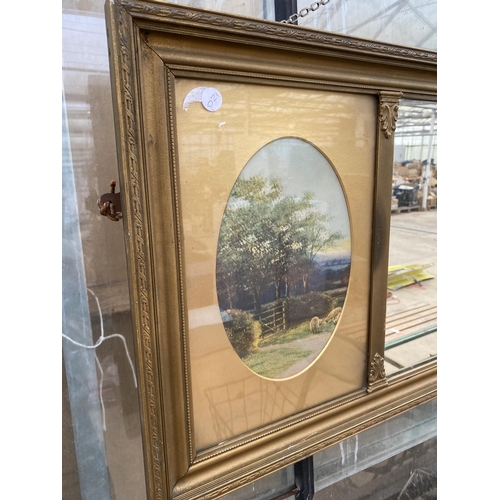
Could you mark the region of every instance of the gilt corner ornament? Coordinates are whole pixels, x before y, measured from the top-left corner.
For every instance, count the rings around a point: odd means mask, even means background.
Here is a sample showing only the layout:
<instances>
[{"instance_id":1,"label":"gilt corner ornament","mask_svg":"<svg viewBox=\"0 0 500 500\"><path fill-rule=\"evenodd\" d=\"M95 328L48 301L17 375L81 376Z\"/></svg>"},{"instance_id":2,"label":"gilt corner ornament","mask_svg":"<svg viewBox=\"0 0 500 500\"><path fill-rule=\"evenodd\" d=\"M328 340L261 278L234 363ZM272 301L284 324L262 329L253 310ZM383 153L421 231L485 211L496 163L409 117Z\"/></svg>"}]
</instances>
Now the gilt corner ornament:
<instances>
[{"instance_id":1,"label":"gilt corner ornament","mask_svg":"<svg viewBox=\"0 0 500 500\"><path fill-rule=\"evenodd\" d=\"M371 361L368 376L368 392L371 392L379 387L387 385L386 375L384 363L384 358L380 354L376 353Z\"/></svg>"},{"instance_id":2,"label":"gilt corner ornament","mask_svg":"<svg viewBox=\"0 0 500 500\"><path fill-rule=\"evenodd\" d=\"M402 96L402 92L380 92L379 95L380 100L379 111L379 121L382 125L382 131L388 140L396 129L396 123L398 118L399 100Z\"/></svg>"}]
</instances>

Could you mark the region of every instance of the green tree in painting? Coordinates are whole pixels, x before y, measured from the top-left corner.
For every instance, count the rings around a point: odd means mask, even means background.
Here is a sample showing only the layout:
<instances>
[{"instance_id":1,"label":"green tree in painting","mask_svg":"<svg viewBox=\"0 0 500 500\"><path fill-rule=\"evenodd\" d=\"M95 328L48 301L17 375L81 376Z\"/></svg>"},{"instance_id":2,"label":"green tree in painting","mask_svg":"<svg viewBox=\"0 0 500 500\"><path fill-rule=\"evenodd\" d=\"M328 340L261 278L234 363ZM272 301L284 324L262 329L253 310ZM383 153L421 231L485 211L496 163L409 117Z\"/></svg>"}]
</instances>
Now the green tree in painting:
<instances>
[{"instance_id":1,"label":"green tree in painting","mask_svg":"<svg viewBox=\"0 0 500 500\"><path fill-rule=\"evenodd\" d=\"M328 232L325 225L329 219L327 215L311 210L306 215L303 222L305 247L304 248L305 252L301 256L301 261L297 266L297 271L301 272L304 293L309 292L309 287L308 283L310 274L314 267L313 263L315 258L320 251L329 248L333 246L335 241L342 237L341 232L331 233Z\"/></svg>"},{"instance_id":2,"label":"green tree in painting","mask_svg":"<svg viewBox=\"0 0 500 500\"><path fill-rule=\"evenodd\" d=\"M271 279L271 266L273 237L271 208L281 194L281 187L277 179L270 182L265 178L256 176L249 179L239 179L236 183L231 196L230 203L226 210L219 238L219 243L217 265L217 276L220 287L227 291L230 307L233 307L232 298L240 289L247 290L252 294L254 301L254 310L261 310L261 296L264 289L269 283Z\"/></svg>"},{"instance_id":3,"label":"green tree in painting","mask_svg":"<svg viewBox=\"0 0 500 500\"><path fill-rule=\"evenodd\" d=\"M250 178L239 178L234 187L224 218L219 239L217 266L217 279L219 293L224 293L232 309L234 298L242 291L250 292L253 298L255 311L260 311L262 306L261 299L264 290L274 284L276 298L280 298L284 284L285 296L289 296L291 284L296 281L302 280L304 292L308 292L308 278L314 267L314 259L319 251L331 247L336 239L342 236L338 233L331 234L327 229L328 216L318 212L313 203L313 193L307 192L299 198L283 195L280 179L255 176Z\"/></svg>"}]
</instances>

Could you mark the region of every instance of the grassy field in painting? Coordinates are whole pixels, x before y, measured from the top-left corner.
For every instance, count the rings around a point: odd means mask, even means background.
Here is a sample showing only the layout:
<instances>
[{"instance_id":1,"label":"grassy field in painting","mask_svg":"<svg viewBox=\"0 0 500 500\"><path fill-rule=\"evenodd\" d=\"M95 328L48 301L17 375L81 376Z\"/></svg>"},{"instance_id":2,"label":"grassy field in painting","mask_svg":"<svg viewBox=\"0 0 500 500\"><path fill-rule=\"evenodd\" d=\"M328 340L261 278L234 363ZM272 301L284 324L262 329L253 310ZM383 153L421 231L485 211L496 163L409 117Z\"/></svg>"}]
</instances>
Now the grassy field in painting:
<instances>
[{"instance_id":1,"label":"grassy field in painting","mask_svg":"<svg viewBox=\"0 0 500 500\"><path fill-rule=\"evenodd\" d=\"M279 347L275 349L263 350L255 352L245 359L246 365L255 372L262 376L270 378L276 378L302 359L310 355L313 351L304 349L296 348Z\"/></svg>"},{"instance_id":2,"label":"grassy field in painting","mask_svg":"<svg viewBox=\"0 0 500 500\"><path fill-rule=\"evenodd\" d=\"M309 349L310 341L314 339L320 340L318 335L331 331L333 325L325 323L321 325L319 334L313 335L310 329L308 321L299 324L291 328L286 331L268 335L259 341L257 349L244 360L245 364L255 372L262 376L269 378L279 378L288 370L305 358L316 352L314 349ZM304 346L299 345L304 340Z\"/></svg>"},{"instance_id":3,"label":"grassy field in painting","mask_svg":"<svg viewBox=\"0 0 500 500\"><path fill-rule=\"evenodd\" d=\"M313 335L310 329L309 322L307 321L299 324L294 327L289 328L285 331L267 335L259 341L258 347L261 348L273 345L280 345L289 343L294 341L308 338ZM328 331L332 329L332 323L323 323L320 327L320 333Z\"/></svg>"}]
</instances>

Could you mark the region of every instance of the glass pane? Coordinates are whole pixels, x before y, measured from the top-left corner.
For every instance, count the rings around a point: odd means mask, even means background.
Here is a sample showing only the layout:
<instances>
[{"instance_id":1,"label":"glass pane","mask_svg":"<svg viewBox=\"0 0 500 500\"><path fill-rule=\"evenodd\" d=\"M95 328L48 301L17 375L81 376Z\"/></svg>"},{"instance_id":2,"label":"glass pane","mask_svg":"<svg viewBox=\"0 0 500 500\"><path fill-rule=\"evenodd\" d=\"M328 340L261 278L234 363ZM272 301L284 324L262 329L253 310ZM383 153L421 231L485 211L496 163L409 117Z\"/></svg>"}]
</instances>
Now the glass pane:
<instances>
[{"instance_id":1,"label":"glass pane","mask_svg":"<svg viewBox=\"0 0 500 500\"><path fill-rule=\"evenodd\" d=\"M114 222L100 215L96 202L100 195L110 191L110 181L118 177L104 11L104 2L79 2L64 0L62 13L63 65L62 69L63 83L63 309L63 445L62 482L63 498L73 500L146 499L140 415L134 360L134 345L127 280L126 263L122 221Z\"/></svg>"},{"instance_id":2,"label":"glass pane","mask_svg":"<svg viewBox=\"0 0 500 500\"><path fill-rule=\"evenodd\" d=\"M189 316L188 333L196 450L204 450L221 442L363 387L366 379L365 370L369 293L365 284L370 275L371 223L371 196L373 192L373 157L376 135L376 102L372 96L304 89L299 94L308 112L298 113L290 104L298 92L274 86L180 78L176 82L178 143L180 202L186 283L186 306ZM349 241L350 226L340 210L346 205L341 192L335 198L335 226L326 232L314 230L312 240L308 229L303 231L293 256L305 257L299 252L306 244L315 263L294 267L291 273L269 274L269 270L283 271L282 266L268 267L270 251L265 249L268 241L277 241L270 218L288 212L309 190L318 210L309 222L312 228L327 204L324 189L331 189L327 178L322 177L322 185L316 185L310 174L310 152L303 156L303 148L306 141L315 154L314 161L319 162L321 154L331 162L329 174L338 176L350 205L359 208L348 215L357 234ZM242 252L225 260L225 275L220 278L229 288L222 287L219 302L213 264L217 259L217 251L222 222L230 194L245 165L268 149L269 138L289 138L292 127L294 139L274 143L288 145L284 151L271 149L270 160L258 165L265 181L269 169L280 175L284 166L295 169L281 191L290 202L282 205L277 182L274 188L275 205L285 211L273 212L269 206L260 212L268 230L260 238L256 217L237 219L231 225L235 239L226 234L221 240ZM261 325L236 309L245 312L260 302L261 308L287 296L287 278L291 292L285 307L287 333L260 337ZM269 377L280 375L314 355L313 345L323 344L329 330L313 334L309 322L315 317L323 319L332 332L335 315L327 320L329 313L341 307L342 319L325 351L307 371L288 376L278 384ZM218 89L224 103L215 117L200 105L189 104L189 113L182 112L183 99L199 86ZM237 354L221 323L221 308L237 326L240 318L251 342L239 344L248 353L248 364ZM269 199L257 182L250 192L265 205ZM339 237L334 259L326 243L337 232ZM301 146L294 153L301 163L288 161L291 143ZM343 308L342 299L349 283L350 308ZM294 228L295 224L278 219L275 228ZM249 207L249 200L240 200L232 207ZM248 276L243 280L234 282L230 273ZM245 239L246 226L258 233ZM225 370L213 370L222 363ZM244 289L253 279L256 284ZM245 253L245 264L239 257ZM349 257L354 264L349 270ZM247 368L252 363L254 374Z\"/></svg>"},{"instance_id":3,"label":"glass pane","mask_svg":"<svg viewBox=\"0 0 500 500\"><path fill-rule=\"evenodd\" d=\"M295 488L294 469L292 465L281 470L222 497L223 500L264 500L271 499L291 491ZM283 496L282 500L286 500L288 497ZM292 493L289 498L295 498Z\"/></svg>"},{"instance_id":4,"label":"glass pane","mask_svg":"<svg viewBox=\"0 0 500 500\"><path fill-rule=\"evenodd\" d=\"M385 362L386 374L390 375L402 369L407 368L436 355L437 329L437 107L435 103L421 101L401 100L395 138L392 210L391 218L387 301Z\"/></svg>"},{"instance_id":5,"label":"glass pane","mask_svg":"<svg viewBox=\"0 0 500 500\"><path fill-rule=\"evenodd\" d=\"M175 0L173 3L181 4L201 8L249 17L253 17L263 19L274 20L274 6L275 0Z\"/></svg>"},{"instance_id":6,"label":"glass pane","mask_svg":"<svg viewBox=\"0 0 500 500\"><path fill-rule=\"evenodd\" d=\"M322 451L314 456L314 466L315 488L318 493L322 490L328 491L329 486L360 472L402 452L434 438L437 433L437 402L434 400L417 407ZM351 496L345 497L341 496L333 498L359 498ZM319 494L316 498L331 498ZM386 486L383 482L379 486L381 490ZM388 498L383 495L379 498ZM372 498L367 496L362 498Z\"/></svg>"},{"instance_id":7,"label":"glass pane","mask_svg":"<svg viewBox=\"0 0 500 500\"><path fill-rule=\"evenodd\" d=\"M400 453L344 479L316 493L315 500L328 500L332 499L351 500L364 500L368 499L387 500L435 500L437 496L437 461L436 457L437 439L432 439Z\"/></svg>"},{"instance_id":8,"label":"glass pane","mask_svg":"<svg viewBox=\"0 0 500 500\"><path fill-rule=\"evenodd\" d=\"M338 0L331 1L306 15L298 19L298 25L368 39L425 49L436 50L437 46L437 2L425 0ZM297 0L297 12L310 7L314 3L310 0Z\"/></svg>"}]
</instances>

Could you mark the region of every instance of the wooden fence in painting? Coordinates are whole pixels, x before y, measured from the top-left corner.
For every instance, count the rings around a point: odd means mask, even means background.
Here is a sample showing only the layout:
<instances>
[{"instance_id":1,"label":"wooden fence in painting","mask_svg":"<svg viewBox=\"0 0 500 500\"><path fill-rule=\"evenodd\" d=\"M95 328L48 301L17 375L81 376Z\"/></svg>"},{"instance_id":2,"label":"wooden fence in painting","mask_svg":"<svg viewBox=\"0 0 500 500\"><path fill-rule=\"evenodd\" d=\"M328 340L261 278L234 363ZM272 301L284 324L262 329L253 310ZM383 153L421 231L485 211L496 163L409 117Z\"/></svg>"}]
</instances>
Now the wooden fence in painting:
<instances>
[{"instance_id":1,"label":"wooden fence in painting","mask_svg":"<svg viewBox=\"0 0 500 500\"><path fill-rule=\"evenodd\" d=\"M254 314L254 319L260 322L262 331L261 334L262 337L266 335L280 331L285 331L286 325L286 321L285 304L283 301L273 307L259 313Z\"/></svg>"}]
</instances>

